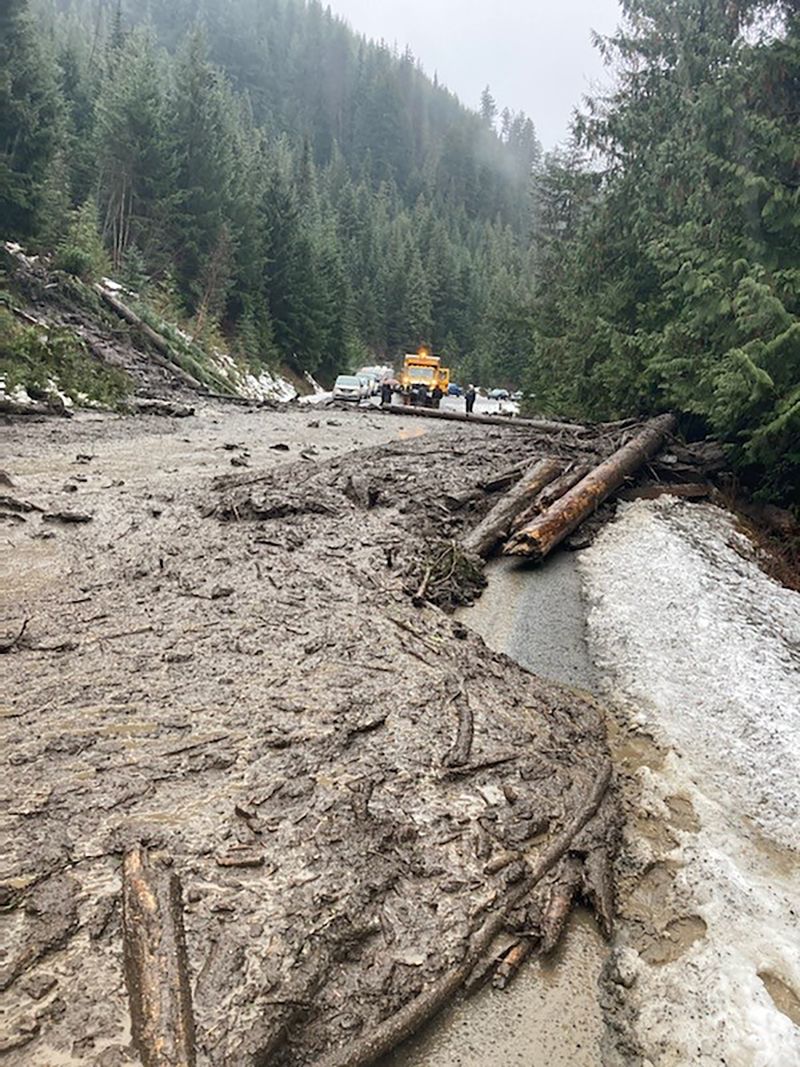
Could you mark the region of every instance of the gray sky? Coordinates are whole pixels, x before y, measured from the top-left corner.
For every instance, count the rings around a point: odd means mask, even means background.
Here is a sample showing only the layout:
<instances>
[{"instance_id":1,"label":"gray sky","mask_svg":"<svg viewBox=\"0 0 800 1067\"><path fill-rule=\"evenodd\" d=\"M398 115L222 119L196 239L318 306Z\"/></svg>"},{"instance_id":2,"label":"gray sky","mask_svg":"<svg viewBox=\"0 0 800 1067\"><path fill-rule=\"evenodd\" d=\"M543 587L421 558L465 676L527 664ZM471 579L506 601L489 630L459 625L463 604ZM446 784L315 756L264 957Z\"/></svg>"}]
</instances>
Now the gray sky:
<instances>
[{"instance_id":1,"label":"gray sky","mask_svg":"<svg viewBox=\"0 0 800 1067\"><path fill-rule=\"evenodd\" d=\"M488 83L499 106L528 112L546 149L564 138L572 110L591 87L608 79L599 56L590 43L590 29L603 33L613 32L619 17L618 0L403 0L329 0L333 10L347 19L355 30L404 48L407 43L430 76L434 73L468 105L477 106L482 88Z\"/></svg>"}]
</instances>

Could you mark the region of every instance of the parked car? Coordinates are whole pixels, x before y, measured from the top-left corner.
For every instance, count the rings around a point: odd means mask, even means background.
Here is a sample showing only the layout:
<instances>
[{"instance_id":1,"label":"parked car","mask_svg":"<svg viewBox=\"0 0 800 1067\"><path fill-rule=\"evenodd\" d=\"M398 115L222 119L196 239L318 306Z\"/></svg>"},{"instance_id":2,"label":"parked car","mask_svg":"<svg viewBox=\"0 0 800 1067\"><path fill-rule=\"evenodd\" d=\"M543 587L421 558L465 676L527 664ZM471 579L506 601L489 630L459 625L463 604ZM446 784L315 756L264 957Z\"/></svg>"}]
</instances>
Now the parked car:
<instances>
[{"instance_id":1,"label":"parked car","mask_svg":"<svg viewBox=\"0 0 800 1067\"><path fill-rule=\"evenodd\" d=\"M509 400L509 394L508 390L502 389L491 389L488 394L488 399L501 400Z\"/></svg>"},{"instance_id":2,"label":"parked car","mask_svg":"<svg viewBox=\"0 0 800 1067\"><path fill-rule=\"evenodd\" d=\"M511 400L518 403L524 400L524 394L522 390L518 390L511 394Z\"/></svg>"},{"instance_id":3,"label":"parked car","mask_svg":"<svg viewBox=\"0 0 800 1067\"><path fill-rule=\"evenodd\" d=\"M463 389L459 384L450 382L447 392L449 396L454 396L459 397L463 395Z\"/></svg>"},{"instance_id":4,"label":"parked car","mask_svg":"<svg viewBox=\"0 0 800 1067\"><path fill-rule=\"evenodd\" d=\"M333 392L333 399L353 401L359 402L366 394L364 390L364 386L361 379L354 375L339 375L334 383Z\"/></svg>"},{"instance_id":5,"label":"parked car","mask_svg":"<svg viewBox=\"0 0 800 1067\"><path fill-rule=\"evenodd\" d=\"M377 369L369 367L365 367L356 371L356 376L363 378L367 381L369 389L368 395L376 395L380 390L380 383L384 374Z\"/></svg>"},{"instance_id":6,"label":"parked car","mask_svg":"<svg viewBox=\"0 0 800 1067\"><path fill-rule=\"evenodd\" d=\"M357 375L359 381L361 385L363 399L369 398L372 394L372 383L370 378L365 375Z\"/></svg>"}]
</instances>

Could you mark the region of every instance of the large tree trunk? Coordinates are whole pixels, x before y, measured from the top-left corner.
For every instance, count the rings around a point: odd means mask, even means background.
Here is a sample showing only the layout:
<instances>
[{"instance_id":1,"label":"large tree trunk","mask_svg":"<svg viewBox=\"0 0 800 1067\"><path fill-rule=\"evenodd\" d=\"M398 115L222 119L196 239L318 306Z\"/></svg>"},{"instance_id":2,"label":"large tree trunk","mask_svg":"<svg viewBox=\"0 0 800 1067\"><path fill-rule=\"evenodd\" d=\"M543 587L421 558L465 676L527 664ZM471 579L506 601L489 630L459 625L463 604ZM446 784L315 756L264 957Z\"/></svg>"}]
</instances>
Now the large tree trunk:
<instances>
[{"instance_id":1,"label":"large tree trunk","mask_svg":"<svg viewBox=\"0 0 800 1067\"><path fill-rule=\"evenodd\" d=\"M95 284L95 290L104 302L124 320L137 329L150 343L156 350L158 354L154 359L191 388L204 393L208 391L205 385L174 362L171 348L167 340L153 329L139 316L125 304L101 285Z\"/></svg>"},{"instance_id":2,"label":"large tree trunk","mask_svg":"<svg viewBox=\"0 0 800 1067\"><path fill-rule=\"evenodd\" d=\"M529 506L515 518L511 528L512 533L526 526L587 475L593 468L588 464L580 464L569 469L549 484L540 492Z\"/></svg>"},{"instance_id":3,"label":"large tree trunk","mask_svg":"<svg viewBox=\"0 0 800 1067\"><path fill-rule=\"evenodd\" d=\"M592 471L526 527L518 530L504 547L504 554L526 556L538 561L544 559L552 549L564 539L631 475L658 452L665 438L676 426L675 416L663 415L652 420L630 441Z\"/></svg>"},{"instance_id":4,"label":"large tree trunk","mask_svg":"<svg viewBox=\"0 0 800 1067\"><path fill-rule=\"evenodd\" d=\"M554 421L495 415L471 414L453 411L392 404L381 408L363 408L373 413L379 410L386 413L403 416L411 416L474 423L484 425L496 425L519 429L536 430L548 433L566 433L575 434L587 432L587 426Z\"/></svg>"},{"instance_id":5,"label":"large tree trunk","mask_svg":"<svg viewBox=\"0 0 800 1067\"><path fill-rule=\"evenodd\" d=\"M137 847L126 853L123 863L123 929L125 974L129 997L133 1040L144 1067L194 1067L196 1061L194 1027L182 913L181 888L177 876L166 868L151 865L145 849Z\"/></svg>"},{"instance_id":6,"label":"large tree trunk","mask_svg":"<svg viewBox=\"0 0 800 1067\"><path fill-rule=\"evenodd\" d=\"M551 482L561 474L563 466L559 460L549 456L535 463L510 491L504 495L478 526L473 529L461 542L465 550L480 556L487 556L495 545L508 535L514 519L547 484Z\"/></svg>"}]
</instances>

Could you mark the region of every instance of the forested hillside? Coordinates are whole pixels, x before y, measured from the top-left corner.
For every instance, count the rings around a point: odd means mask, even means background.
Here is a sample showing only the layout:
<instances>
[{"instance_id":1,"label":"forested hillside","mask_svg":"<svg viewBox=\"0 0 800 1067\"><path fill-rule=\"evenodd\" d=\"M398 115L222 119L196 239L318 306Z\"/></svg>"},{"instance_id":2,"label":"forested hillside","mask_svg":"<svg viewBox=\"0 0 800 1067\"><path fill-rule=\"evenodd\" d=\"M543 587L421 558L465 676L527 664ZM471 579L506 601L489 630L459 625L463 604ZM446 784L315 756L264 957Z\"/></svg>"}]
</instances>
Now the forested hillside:
<instances>
[{"instance_id":1,"label":"forested hillside","mask_svg":"<svg viewBox=\"0 0 800 1067\"><path fill-rule=\"evenodd\" d=\"M203 341L217 341L250 366L281 361L323 375L427 342L460 371L485 385L526 383L536 410L587 419L615 418L675 409L685 431L719 434L744 480L775 499L800 500L800 18L795 0L622 0L623 23L615 37L597 41L609 61L611 93L583 103L566 146L544 159L527 116L498 111L488 89L473 111L425 74L414 57L363 39L316 0L6 0L0 12L0 202L3 234L34 250L56 251L55 265L87 278L109 270Z\"/></svg>"},{"instance_id":2,"label":"forested hillside","mask_svg":"<svg viewBox=\"0 0 800 1067\"><path fill-rule=\"evenodd\" d=\"M572 148L552 157L537 180L534 243L538 291L527 312L533 346L528 381L540 407L579 417L609 418L670 408L684 413L684 429L717 432L728 444L740 475L765 494L800 503L800 26L793 0L624 0L625 26L613 39L599 42L613 67L616 90L592 102L577 121Z\"/></svg>"},{"instance_id":3,"label":"forested hillside","mask_svg":"<svg viewBox=\"0 0 800 1067\"><path fill-rule=\"evenodd\" d=\"M515 349L520 373L525 344L516 312L530 277L526 236L530 171L541 154L532 123L523 114L496 116L491 94L484 94L481 113L468 109L424 74L414 57L362 39L315 0L172 0L168 3L103 0L62 2L8 0L0 17L2 69L10 74L0 87L0 197L4 234L33 247L57 247L62 267L87 276L107 267L136 288L181 306L198 332L222 329L236 352L250 360L286 359L302 370L329 373L376 353L392 355L420 342L432 343L454 360L468 355L475 365L494 365Z\"/></svg>"}]
</instances>

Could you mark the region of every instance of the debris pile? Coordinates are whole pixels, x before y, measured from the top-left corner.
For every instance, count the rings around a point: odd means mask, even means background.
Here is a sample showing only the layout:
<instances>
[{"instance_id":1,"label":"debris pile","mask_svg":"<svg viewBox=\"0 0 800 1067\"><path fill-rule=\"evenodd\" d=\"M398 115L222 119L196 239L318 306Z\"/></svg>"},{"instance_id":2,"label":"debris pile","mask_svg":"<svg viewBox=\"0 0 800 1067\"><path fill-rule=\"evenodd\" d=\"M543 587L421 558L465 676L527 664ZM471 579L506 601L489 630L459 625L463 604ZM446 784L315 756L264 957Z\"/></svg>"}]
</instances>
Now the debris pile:
<instances>
[{"instance_id":1,"label":"debris pile","mask_svg":"<svg viewBox=\"0 0 800 1067\"><path fill-rule=\"evenodd\" d=\"M488 503L452 512L439 498L529 459L541 437L480 436L467 427L442 440L400 442L323 462L292 461L264 475L249 470L228 475L213 488L184 487L159 519L159 538L134 522L123 537L110 536L106 517L76 529L70 599L56 586L43 593L26 633L6 650L8 689L4 904L11 917L6 985L9 1063L22 1065L72 1056L96 1065L128 1062L132 1031L142 1062L173 1012L172 1040L189 1041L197 1064L365 1064L403 1038L464 986L501 966L498 981L506 981L527 951L552 947L575 899L589 900L605 930L614 912L612 868L619 830L600 709L588 697L536 679L428 603L416 609L405 592L409 560L424 557L430 537L459 539ZM145 931L135 917L148 884L158 904ZM168 953L162 960L148 951L147 937ZM69 630L70 644L55 645L57 628Z\"/></svg>"}]
</instances>

